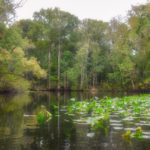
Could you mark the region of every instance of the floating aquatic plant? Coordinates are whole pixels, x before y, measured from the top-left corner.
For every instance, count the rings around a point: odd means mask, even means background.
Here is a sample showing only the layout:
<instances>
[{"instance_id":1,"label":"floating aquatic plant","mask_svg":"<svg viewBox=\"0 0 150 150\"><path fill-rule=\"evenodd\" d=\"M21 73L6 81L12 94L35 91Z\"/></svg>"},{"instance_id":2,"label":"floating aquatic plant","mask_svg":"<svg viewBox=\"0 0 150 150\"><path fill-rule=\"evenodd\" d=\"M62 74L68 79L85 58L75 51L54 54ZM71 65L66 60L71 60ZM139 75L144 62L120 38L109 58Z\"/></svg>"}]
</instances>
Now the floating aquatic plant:
<instances>
[{"instance_id":1,"label":"floating aquatic plant","mask_svg":"<svg viewBox=\"0 0 150 150\"><path fill-rule=\"evenodd\" d=\"M122 136L126 141L129 141L134 137L131 131L132 130L129 130L125 132Z\"/></svg>"},{"instance_id":2,"label":"floating aquatic plant","mask_svg":"<svg viewBox=\"0 0 150 150\"><path fill-rule=\"evenodd\" d=\"M145 117L149 115L150 115L150 95L146 94L148 95L144 94L146 95L130 96L122 98L110 98L106 97L102 99L98 99L98 98L95 99L93 98L89 100L81 101L77 101L71 100L69 105L68 106L67 114L73 114L78 117L80 116L80 120L85 120L83 121L91 125L92 129L94 127L102 127L102 122L104 122L111 118L112 113L113 114L116 114L121 117L125 117L125 118L121 120L125 121L129 121L130 122L131 120L136 122L140 122L140 117ZM142 131L136 131L134 137L141 137ZM129 137L129 132L128 135Z\"/></svg>"},{"instance_id":3,"label":"floating aquatic plant","mask_svg":"<svg viewBox=\"0 0 150 150\"><path fill-rule=\"evenodd\" d=\"M142 139L143 132L141 127L137 127L134 133L130 130L126 131L122 136L126 141L129 141L133 138L135 138L139 140L143 140Z\"/></svg>"},{"instance_id":4,"label":"floating aquatic plant","mask_svg":"<svg viewBox=\"0 0 150 150\"><path fill-rule=\"evenodd\" d=\"M142 139L143 132L141 127L137 127L136 130L135 134L134 132L134 137L139 140L143 140Z\"/></svg>"},{"instance_id":5,"label":"floating aquatic plant","mask_svg":"<svg viewBox=\"0 0 150 150\"><path fill-rule=\"evenodd\" d=\"M43 105L41 105L41 110L37 115L37 120L38 124L42 125L43 124L46 122L48 122L51 118L52 115L51 114L49 111L47 111L46 107Z\"/></svg>"}]
</instances>

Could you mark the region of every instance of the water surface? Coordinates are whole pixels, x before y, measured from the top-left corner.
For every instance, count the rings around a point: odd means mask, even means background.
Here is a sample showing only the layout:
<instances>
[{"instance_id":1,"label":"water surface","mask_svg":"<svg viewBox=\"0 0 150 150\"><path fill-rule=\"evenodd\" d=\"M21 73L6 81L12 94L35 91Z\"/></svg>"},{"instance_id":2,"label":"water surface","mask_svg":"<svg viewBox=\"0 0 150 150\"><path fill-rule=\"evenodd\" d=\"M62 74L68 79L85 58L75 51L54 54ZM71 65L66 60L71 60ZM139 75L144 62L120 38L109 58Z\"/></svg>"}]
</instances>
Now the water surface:
<instances>
[{"instance_id":1,"label":"water surface","mask_svg":"<svg viewBox=\"0 0 150 150\"><path fill-rule=\"evenodd\" d=\"M80 101L86 99L93 97L101 97L105 96L114 97L120 97L128 94L126 93L91 93L75 92L71 93L39 92L30 94L14 95L0 95L0 150L150 150L150 116L142 119L136 123L135 122L136 118L120 118L116 113L112 114L111 119L104 128L99 128L93 131L88 124L83 123L79 122L74 122L71 116L65 115L65 110L63 110L61 106L67 104L70 100L70 98L75 98ZM142 141L136 139L132 139L129 143L122 138L122 134L129 129L134 131L137 126L142 126L144 131L143 136L144 137ZM51 112L53 115L51 120L43 125L42 126L38 125L36 116L40 110L41 106L42 105L46 106L47 110ZM135 95L135 93L130 93L130 95ZM53 107L58 105L57 109Z\"/></svg>"}]
</instances>

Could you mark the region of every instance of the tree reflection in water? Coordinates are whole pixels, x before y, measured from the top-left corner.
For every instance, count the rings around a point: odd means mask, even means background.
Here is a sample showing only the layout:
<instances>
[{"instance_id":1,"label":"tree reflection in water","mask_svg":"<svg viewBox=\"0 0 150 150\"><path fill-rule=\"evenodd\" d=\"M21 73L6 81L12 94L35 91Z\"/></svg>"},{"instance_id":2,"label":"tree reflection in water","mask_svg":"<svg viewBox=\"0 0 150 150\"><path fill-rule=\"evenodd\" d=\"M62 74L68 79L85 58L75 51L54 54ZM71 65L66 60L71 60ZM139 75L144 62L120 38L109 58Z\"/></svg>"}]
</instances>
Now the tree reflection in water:
<instances>
[{"instance_id":1,"label":"tree reflection in water","mask_svg":"<svg viewBox=\"0 0 150 150\"><path fill-rule=\"evenodd\" d=\"M80 100L92 97L89 93L58 93L47 93L49 92L41 93L37 93L18 95L0 95L0 150L62 150L94 150L117 150L149 150L150 146L150 139L148 138L140 142L134 139L129 144L121 138L122 132L121 128L116 128L118 127L110 125L116 125L119 119L112 115L112 119L117 122L108 124L107 128L99 128L94 131L90 128L88 124L76 122L73 121L72 116L65 115L65 109L61 109L60 105L66 105L70 101L69 99L73 97ZM53 115L51 120L43 125L38 125L36 116L40 110L41 105L44 105L48 111L50 111ZM59 114L55 114L54 106L59 106L57 107ZM102 96L102 92L97 95L92 95L98 97ZM105 93L104 96L109 94ZM149 129L148 125L146 129Z\"/></svg>"}]
</instances>

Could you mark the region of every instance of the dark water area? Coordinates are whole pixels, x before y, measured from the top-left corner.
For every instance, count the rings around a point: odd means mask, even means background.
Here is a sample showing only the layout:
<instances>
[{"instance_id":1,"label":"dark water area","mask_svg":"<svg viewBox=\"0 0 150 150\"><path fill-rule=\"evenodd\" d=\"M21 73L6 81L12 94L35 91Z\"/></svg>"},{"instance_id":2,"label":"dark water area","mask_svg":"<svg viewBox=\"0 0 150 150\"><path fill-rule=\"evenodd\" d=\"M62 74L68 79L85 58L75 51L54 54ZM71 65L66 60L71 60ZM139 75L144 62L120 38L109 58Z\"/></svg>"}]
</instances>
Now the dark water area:
<instances>
[{"instance_id":1,"label":"dark water area","mask_svg":"<svg viewBox=\"0 0 150 150\"><path fill-rule=\"evenodd\" d=\"M74 92L70 93L42 92L35 92L37 93L32 93L20 95L0 95L0 150L150 150L150 118L147 118L147 120L141 120L141 126L143 125L145 138L141 141L134 139L129 142L126 141L121 137L125 130L131 129L135 126L132 121L123 122L116 114L112 115L112 119L107 125L107 127L97 129L93 131L88 124L74 122L71 116L66 115L64 111L61 106L65 106L69 103L71 98L75 98L76 100L80 101L94 97L99 97L101 98L105 96L112 97L120 97L128 95L136 95L139 93L104 93ZM37 115L40 110L42 104L53 114L51 120L43 125L38 125L37 120ZM57 115L55 112L54 106L57 106Z\"/></svg>"}]
</instances>

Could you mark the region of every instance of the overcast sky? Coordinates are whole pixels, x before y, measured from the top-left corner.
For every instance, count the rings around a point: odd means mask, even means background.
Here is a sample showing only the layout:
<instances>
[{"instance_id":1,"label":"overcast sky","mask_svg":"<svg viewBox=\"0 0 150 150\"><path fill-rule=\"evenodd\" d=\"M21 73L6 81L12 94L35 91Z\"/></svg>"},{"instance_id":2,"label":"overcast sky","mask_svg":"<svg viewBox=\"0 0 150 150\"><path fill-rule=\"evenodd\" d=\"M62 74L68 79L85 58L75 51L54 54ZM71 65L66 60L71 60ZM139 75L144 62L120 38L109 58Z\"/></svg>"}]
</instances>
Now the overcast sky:
<instances>
[{"instance_id":1,"label":"overcast sky","mask_svg":"<svg viewBox=\"0 0 150 150\"><path fill-rule=\"evenodd\" d=\"M69 12L77 16L81 19L88 18L101 20L105 21L109 21L112 18L120 15L120 16L124 17L131 8L131 4L132 5L142 4L147 2L147 0L26 0L26 2L23 7L17 9L17 20L22 19L32 18L33 12L38 11L42 8L51 8L58 7L62 10L68 11ZM17 1L19 0L15 0Z\"/></svg>"}]
</instances>

